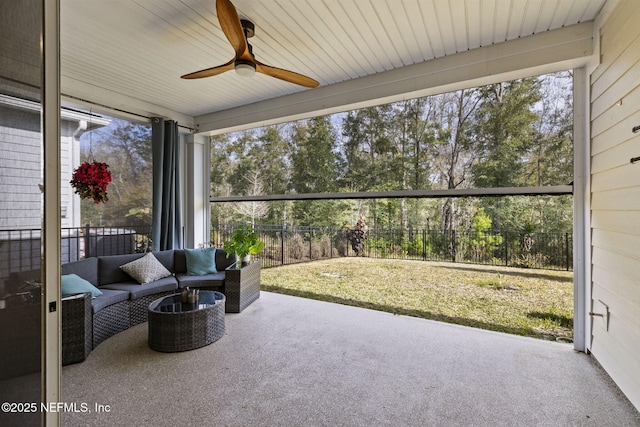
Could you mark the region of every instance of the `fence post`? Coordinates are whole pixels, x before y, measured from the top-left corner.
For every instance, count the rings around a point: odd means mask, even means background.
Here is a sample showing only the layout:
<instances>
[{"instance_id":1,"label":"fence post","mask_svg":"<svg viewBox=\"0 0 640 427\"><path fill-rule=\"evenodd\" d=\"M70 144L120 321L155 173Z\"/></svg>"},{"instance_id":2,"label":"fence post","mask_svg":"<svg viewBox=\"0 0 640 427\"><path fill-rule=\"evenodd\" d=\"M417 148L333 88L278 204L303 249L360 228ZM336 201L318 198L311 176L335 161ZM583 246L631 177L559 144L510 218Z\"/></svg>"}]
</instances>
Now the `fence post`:
<instances>
[{"instance_id":1,"label":"fence post","mask_svg":"<svg viewBox=\"0 0 640 427\"><path fill-rule=\"evenodd\" d=\"M84 228L84 242L85 258L87 258L91 257L90 250L90 225L91 224L87 223Z\"/></svg>"},{"instance_id":2,"label":"fence post","mask_svg":"<svg viewBox=\"0 0 640 427\"><path fill-rule=\"evenodd\" d=\"M505 231L504 233L505 249L505 266L508 266L508 231Z\"/></svg>"},{"instance_id":3,"label":"fence post","mask_svg":"<svg viewBox=\"0 0 640 427\"><path fill-rule=\"evenodd\" d=\"M284 223L282 224L281 243L281 265L285 265L285 242L286 224Z\"/></svg>"},{"instance_id":4,"label":"fence post","mask_svg":"<svg viewBox=\"0 0 640 427\"><path fill-rule=\"evenodd\" d=\"M452 245L451 243L452 251L452 262L456 263L456 232L455 230L451 230L452 240L451 239Z\"/></svg>"},{"instance_id":5,"label":"fence post","mask_svg":"<svg viewBox=\"0 0 640 427\"><path fill-rule=\"evenodd\" d=\"M566 271L569 271L569 233L565 232L565 244L566 262Z\"/></svg>"},{"instance_id":6,"label":"fence post","mask_svg":"<svg viewBox=\"0 0 640 427\"><path fill-rule=\"evenodd\" d=\"M426 250L427 246L426 242L427 236L427 231L428 230L424 229L422 231L423 238L422 256L423 261L426 261L427 256L426 255Z\"/></svg>"},{"instance_id":7,"label":"fence post","mask_svg":"<svg viewBox=\"0 0 640 427\"><path fill-rule=\"evenodd\" d=\"M310 226L309 224L309 260L312 260L312 233L313 233L311 224Z\"/></svg>"},{"instance_id":8,"label":"fence post","mask_svg":"<svg viewBox=\"0 0 640 427\"><path fill-rule=\"evenodd\" d=\"M330 246L330 259L334 258L333 257L333 240L334 242L333 236L335 236L335 229L332 227L329 229L330 231L329 235L332 236L329 240Z\"/></svg>"}]
</instances>

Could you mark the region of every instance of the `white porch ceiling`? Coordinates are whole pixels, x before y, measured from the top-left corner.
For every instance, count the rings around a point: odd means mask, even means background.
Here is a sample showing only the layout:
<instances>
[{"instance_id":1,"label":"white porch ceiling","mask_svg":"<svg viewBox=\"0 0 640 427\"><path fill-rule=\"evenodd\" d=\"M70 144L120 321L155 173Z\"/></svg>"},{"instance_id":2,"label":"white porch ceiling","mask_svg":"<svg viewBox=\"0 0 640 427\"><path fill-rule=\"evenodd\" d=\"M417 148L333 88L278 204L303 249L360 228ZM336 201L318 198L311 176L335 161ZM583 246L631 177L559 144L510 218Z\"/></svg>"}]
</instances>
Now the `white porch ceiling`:
<instances>
[{"instance_id":1,"label":"white porch ceiling","mask_svg":"<svg viewBox=\"0 0 640 427\"><path fill-rule=\"evenodd\" d=\"M326 92L326 87L352 81L469 51L566 27L595 19L608 0L232 0L240 16L255 22L256 34L251 40L256 57L262 62L308 75L321 83L318 89L309 89L258 74L251 78L244 78L232 72L200 80L181 80L180 75L225 63L233 57L233 51L221 30L216 15L215 0L61 0L61 67L63 95L143 115L158 115L177 119L182 122L194 123L194 118L302 92L307 100Z\"/></svg>"}]
</instances>

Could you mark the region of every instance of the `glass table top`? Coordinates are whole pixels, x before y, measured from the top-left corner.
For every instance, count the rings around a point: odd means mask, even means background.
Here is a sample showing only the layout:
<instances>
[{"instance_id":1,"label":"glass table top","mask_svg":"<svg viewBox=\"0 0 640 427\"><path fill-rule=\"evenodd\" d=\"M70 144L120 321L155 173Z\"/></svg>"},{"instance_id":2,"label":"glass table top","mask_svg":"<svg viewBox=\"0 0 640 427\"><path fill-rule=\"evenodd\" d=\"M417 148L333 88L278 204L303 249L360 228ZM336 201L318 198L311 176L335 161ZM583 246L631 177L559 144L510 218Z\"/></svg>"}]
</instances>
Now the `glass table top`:
<instances>
[{"instance_id":1,"label":"glass table top","mask_svg":"<svg viewBox=\"0 0 640 427\"><path fill-rule=\"evenodd\" d=\"M199 298L197 304L187 303L182 303L182 299L181 294L175 294L164 297L150 304L149 309L156 312L169 313L177 313L191 311L202 310L215 305L221 303L224 298L222 293L214 291L201 290L199 293Z\"/></svg>"}]
</instances>

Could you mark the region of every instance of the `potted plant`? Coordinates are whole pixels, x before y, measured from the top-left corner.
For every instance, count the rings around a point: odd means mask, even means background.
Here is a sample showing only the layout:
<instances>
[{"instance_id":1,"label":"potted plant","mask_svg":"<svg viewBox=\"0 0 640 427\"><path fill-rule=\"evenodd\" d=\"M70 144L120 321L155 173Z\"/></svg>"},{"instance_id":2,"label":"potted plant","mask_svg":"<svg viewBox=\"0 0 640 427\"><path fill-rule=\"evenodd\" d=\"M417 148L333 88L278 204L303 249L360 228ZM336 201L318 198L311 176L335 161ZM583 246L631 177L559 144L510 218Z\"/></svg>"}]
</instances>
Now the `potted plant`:
<instances>
[{"instance_id":1,"label":"potted plant","mask_svg":"<svg viewBox=\"0 0 640 427\"><path fill-rule=\"evenodd\" d=\"M231 235L231 240L225 242L223 247L228 257L231 253L235 253L237 257L241 262L243 267L250 263L250 255L255 255L262 251L264 247L264 242L258 239L258 235L251 226L244 225L237 228Z\"/></svg>"}]
</instances>

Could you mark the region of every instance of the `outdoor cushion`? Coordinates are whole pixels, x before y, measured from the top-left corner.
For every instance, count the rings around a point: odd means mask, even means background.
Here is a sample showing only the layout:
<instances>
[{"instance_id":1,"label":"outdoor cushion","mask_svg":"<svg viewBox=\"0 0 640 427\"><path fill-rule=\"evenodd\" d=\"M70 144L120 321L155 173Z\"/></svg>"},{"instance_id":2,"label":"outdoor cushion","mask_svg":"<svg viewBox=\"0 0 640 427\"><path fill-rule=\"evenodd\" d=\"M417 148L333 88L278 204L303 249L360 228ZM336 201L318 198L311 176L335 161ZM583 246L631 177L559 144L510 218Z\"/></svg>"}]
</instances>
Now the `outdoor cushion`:
<instances>
[{"instance_id":1,"label":"outdoor cushion","mask_svg":"<svg viewBox=\"0 0 640 427\"><path fill-rule=\"evenodd\" d=\"M146 284L143 286L131 280L130 281L106 285L100 288L103 290L108 289L122 291L126 291L129 295L130 300L134 300L146 296L164 292L173 291L178 289L178 283L175 277L169 276Z\"/></svg>"},{"instance_id":2,"label":"outdoor cushion","mask_svg":"<svg viewBox=\"0 0 640 427\"><path fill-rule=\"evenodd\" d=\"M162 278L170 276L171 272L162 265L152 253L148 253L144 256L119 267L142 285L146 284Z\"/></svg>"},{"instance_id":3,"label":"outdoor cushion","mask_svg":"<svg viewBox=\"0 0 640 427\"><path fill-rule=\"evenodd\" d=\"M236 259L235 254L231 254L227 259L226 253L224 249L217 247L215 253L215 260L216 270L220 272L224 271L228 267L234 263ZM185 251L184 249L174 249L175 259L174 270L171 270L177 273L187 273L187 269Z\"/></svg>"},{"instance_id":4,"label":"outdoor cushion","mask_svg":"<svg viewBox=\"0 0 640 427\"><path fill-rule=\"evenodd\" d=\"M119 268L120 266L127 263L140 258L146 254L139 253L134 254L102 256L98 257L98 286L100 287L107 284L130 281L132 277Z\"/></svg>"},{"instance_id":5,"label":"outdoor cushion","mask_svg":"<svg viewBox=\"0 0 640 427\"><path fill-rule=\"evenodd\" d=\"M129 300L129 293L124 291L101 288L100 290L104 294L99 297L92 299L91 302L93 308L93 312L96 313L104 308L117 303Z\"/></svg>"},{"instance_id":6,"label":"outdoor cushion","mask_svg":"<svg viewBox=\"0 0 640 427\"><path fill-rule=\"evenodd\" d=\"M208 247L210 248L196 249L184 249L187 267L187 273L192 276L210 274L218 272L216 268L215 258L216 248L214 247Z\"/></svg>"},{"instance_id":7,"label":"outdoor cushion","mask_svg":"<svg viewBox=\"0 0 640 427\"><path fill-rule=\"evenodd\" d=\"M163 265L168 271L174 272L174 250L165 250L161 251L156 251L152 253Z\"/></svg>"},{"instance_id":8,"label":"outdoor cushion","mask_svg":"<svg viewBox=\"0 0 640 427\"><path fill-rule=\"evenodd\" d=\"M86 280L82 278L75 274L69 274L67 275L61 275L61 293L62 297L65 297L86 292L90 292L93 298L103 295L101 291Z\"/></svg>"},{"instance_id":9,"label":"outdoor cushion","mask_svg":"<svg viewBox=\"0 0 640 427\"><path fill-rule=\"evenodd\" d=\"M86 280L95 286L98 286L98 258L87 258L76 262L66 263L61 265L61 274L64 275L74 274Z\"/></svg>"},{"instance_id":10,"label":"outdoor cushion","mask_svg":"<svg viewBox=\"0 0 640 427\"><path fill-rule=\"evenodd\" d=\"M217 286L221 287L224 283L225 277L225 272L219 272L212 274L208 274L197 276L189 275L184 273L178 274L176 276L179 282L180 288L191 287L197 288L198 287L213 287Z\"/></svg>"}]
</instances>

